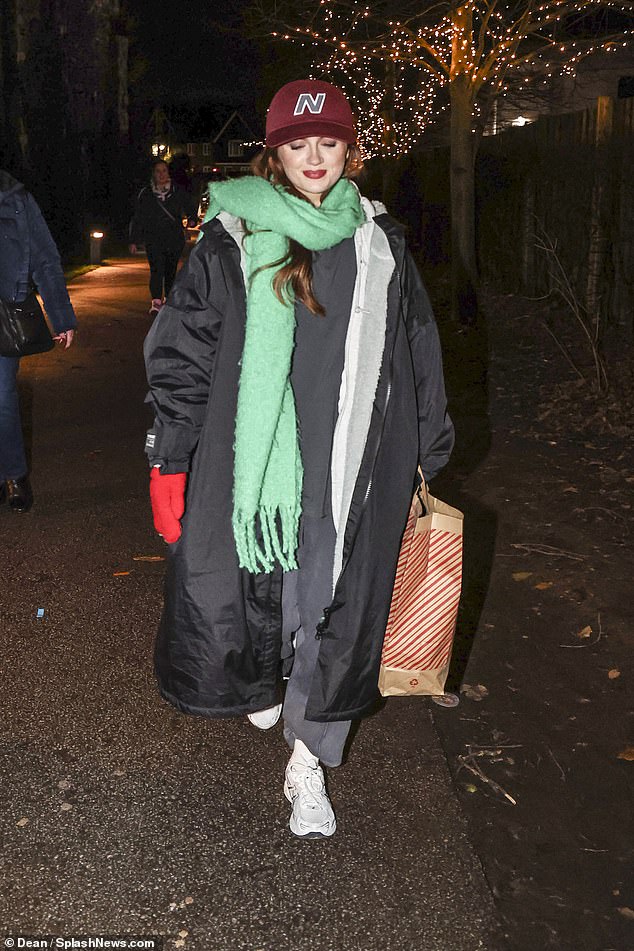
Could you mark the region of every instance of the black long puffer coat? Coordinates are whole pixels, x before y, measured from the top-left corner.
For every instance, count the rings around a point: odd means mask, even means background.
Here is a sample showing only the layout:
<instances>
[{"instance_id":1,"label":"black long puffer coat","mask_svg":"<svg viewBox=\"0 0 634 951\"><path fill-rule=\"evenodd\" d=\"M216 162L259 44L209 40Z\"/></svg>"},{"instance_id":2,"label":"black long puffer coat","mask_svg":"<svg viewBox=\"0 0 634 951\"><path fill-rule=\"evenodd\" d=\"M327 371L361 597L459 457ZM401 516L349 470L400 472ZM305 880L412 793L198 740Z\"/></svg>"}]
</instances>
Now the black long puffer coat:
<instances>
[{"instance_id":1,"label":"black long puffer coat","mask_svg":"<svg viewBox=\"0 0 634 951\"><path fill-rule=\"evenodd\" d=\"M169 549L164 608L156 644L156 670L162 695L183 712L214 717L235 716L265 708L276 703L281 641L281 570L253 576L238 567L231 526L234 422L246 316L246 298L238 244L217 218L203 226L203 233L145 341L145 357L155 420L145 445L151 463L166 472L189 471L182 537ZM323 619L316 632L321 641L318 663L307 706L307 718L319 721L345 720L362 715L376 700L381 650L402 533L409 509L418 463L429 480L447 463L453 444L453 427L447 413L439 339L428 297L406 247L402 229L385 213L373 220L387 237L395 265L388 287L385 343L369 429L345 527L343 560L331 603L324 606Z\"/></svg>"}]
</instances>

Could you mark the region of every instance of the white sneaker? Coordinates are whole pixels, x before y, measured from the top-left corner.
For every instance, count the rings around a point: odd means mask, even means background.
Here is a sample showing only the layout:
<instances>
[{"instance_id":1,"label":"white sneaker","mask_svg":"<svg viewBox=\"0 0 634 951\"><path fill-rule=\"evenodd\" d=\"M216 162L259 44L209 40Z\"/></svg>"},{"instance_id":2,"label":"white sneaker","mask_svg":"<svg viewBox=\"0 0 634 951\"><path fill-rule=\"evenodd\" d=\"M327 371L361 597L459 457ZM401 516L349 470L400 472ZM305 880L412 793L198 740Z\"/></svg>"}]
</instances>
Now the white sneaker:
<instances>
[{"instance_id":1,"label":"white sneaker","mask_svg":"<svg viewBox=\"0 0 634 951\"><path fill-rule=\"evenodd\" d=\"M249 721L260 730L268 730L275 726L281 716L282 704L280 703L269 708L253 713L247 714Z\"/></svg>"},{"instance_id":2,"label":"white sneaker","mask_svg":"<svg viewBox=\"0 0 634 951\"><path fill-rule=\"evenodd\" d=\"M331 837L336 829L336 820L330 801L326 792L323 772L317 760L313 757L315 765L308 763L294 752L286 768L284 790L285 796L293 806L289 822L290 831L296 836L305 838Z\"/></svg>"}]
</instances>

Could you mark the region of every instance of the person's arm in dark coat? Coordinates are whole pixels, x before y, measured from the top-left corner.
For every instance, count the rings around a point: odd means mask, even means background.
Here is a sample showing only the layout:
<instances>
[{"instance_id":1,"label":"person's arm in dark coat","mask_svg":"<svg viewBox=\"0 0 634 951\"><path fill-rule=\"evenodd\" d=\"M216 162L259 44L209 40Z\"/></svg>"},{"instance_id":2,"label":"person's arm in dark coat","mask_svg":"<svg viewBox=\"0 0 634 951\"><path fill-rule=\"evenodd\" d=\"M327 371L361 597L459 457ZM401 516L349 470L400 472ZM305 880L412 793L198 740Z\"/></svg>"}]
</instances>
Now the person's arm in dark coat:
<instances>
[{"instance_id":1,"label":"person's arm in dark coat","mask_svg":"<svg viewBox=\"0 0 634 951\"><path fill-rule=\"evenodd\" d=\"M192 226L196 224L198 220L198 203L194 195L183 188L179 188L179 192L181 201L181 217L189 219L187 220Z\"/></svg>"},{"instance_id":2,"label":"person's arm in dark coat","mask_svg":"<svg viewBox=\"0 0 634 951\"><path fill-rule=\"evenodd\" d=\"M143 187L137 196L135 203L133 215L129 227L129 245L135 245L144 244L145 240L145 202L147 195L147 187Z\"/></svg>"},{"instance_id":3,"label":"person's arm in dark coat","mask_svg":"<svg viewBox=\"0 0 634 951\"><path fill-rule=\"evenodd\" d=\"M59 254L57 247L39 207L31 194L26 194L26 211L28 215L32 278L42 298L46 312L57 335L76 328L77 321L69 298Z\"/></svg>"},{"instance_id":4,"label":"person's arm in dark coat","mask_svg":"<svg viewBox=\"0 0 634 951\"><path fill-rule=\"evenodd\" d=\"M401 281L405 321L412 357L417 397L419 429L419 463L426 481L431 480L448 462L454 443L454 427L448 413L440 342L436 323L428 296L411 255L406 255Z\"/></svg>"},{"instance_id":5,"label":"person's arm in dark coat","mask_svg":"<svg viewBox=\"0 0 634 951\"><path fill-rule=\"evenodd\" d=\"M155 416L154 425L147 435L146 450L151 466L160 466L162 473L188 472L205 417L215 353L222 322L227 290L220 261L215 253L210 254L206 240L202 239L193 249L170 294L169 303L162 307L145 341L144 350L147 376L150 389L146 401L151 404Z\"/></svg>"}]
</instances>

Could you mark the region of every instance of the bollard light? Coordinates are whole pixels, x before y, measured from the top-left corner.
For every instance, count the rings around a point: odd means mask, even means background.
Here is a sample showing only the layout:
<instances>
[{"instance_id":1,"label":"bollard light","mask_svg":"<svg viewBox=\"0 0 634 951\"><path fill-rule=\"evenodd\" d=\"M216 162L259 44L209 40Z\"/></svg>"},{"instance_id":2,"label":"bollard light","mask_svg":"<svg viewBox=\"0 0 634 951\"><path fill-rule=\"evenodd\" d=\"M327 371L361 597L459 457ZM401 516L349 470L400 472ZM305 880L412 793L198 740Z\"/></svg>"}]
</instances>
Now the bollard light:
<instances>
[{"instance_id":1,"label":"bollard light","mask_svg":"<svg viewBox=\"0 0 634 951\"><path fill-rule=\"evenodd\" d=\"M99 230L95 230L90 232L90 263L98 265L102 260L102 241L104 237L104 232Z\"/></svg>"}]
</instances>

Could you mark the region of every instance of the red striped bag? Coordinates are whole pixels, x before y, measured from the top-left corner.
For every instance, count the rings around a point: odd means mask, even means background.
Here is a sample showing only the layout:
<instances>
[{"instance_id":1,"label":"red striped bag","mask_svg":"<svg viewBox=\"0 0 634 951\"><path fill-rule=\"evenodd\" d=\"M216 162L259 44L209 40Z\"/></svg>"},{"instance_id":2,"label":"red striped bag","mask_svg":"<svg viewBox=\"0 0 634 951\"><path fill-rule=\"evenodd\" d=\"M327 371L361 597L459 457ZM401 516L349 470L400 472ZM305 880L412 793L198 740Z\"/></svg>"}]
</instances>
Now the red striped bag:
<instances>
[{"instance_id":1,"label":"red striped bag","mask_svg":"<svg viewBox=\"0 0 634 951\"><path fill-rule=\"evenodd\" d=\"M401 546L393 593L384 641L379 679L379 690L383 696L426 695L443 695L449 667L461 590L463 525L463 513L432 496L424 483L413 499Z\"/></svg>"}]
</instances>

